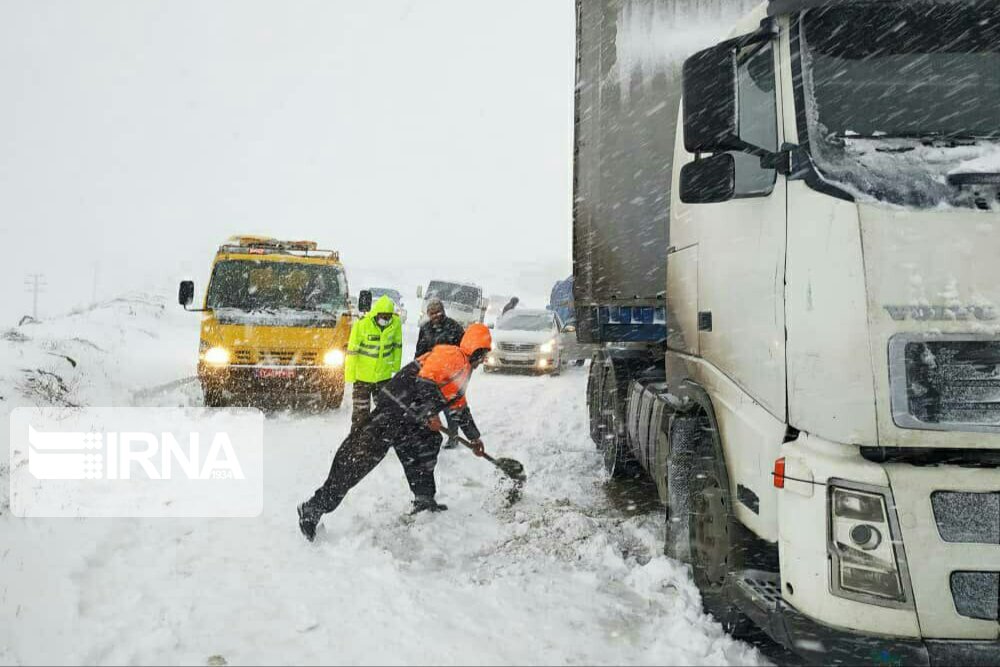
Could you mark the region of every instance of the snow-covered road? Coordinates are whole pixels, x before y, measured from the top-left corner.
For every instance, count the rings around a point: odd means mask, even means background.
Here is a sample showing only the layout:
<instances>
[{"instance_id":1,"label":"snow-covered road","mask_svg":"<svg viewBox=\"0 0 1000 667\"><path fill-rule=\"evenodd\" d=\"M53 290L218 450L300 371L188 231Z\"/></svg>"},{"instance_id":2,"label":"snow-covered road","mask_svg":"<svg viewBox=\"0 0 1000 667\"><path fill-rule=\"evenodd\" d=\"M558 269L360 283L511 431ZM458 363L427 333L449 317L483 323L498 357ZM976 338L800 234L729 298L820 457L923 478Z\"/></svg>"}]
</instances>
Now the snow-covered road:
<instances>
[{"instance_id":1,"label":"snow-covered road","mask_svg":"<svg viewBox=\"0 0 1000 667\"><path fill-rule=\"evenodd\" d=\"M0 663L203 664L220 656L230 664L289 663L442 664L764 664L757 651L728 637L703 612L686 569L661 555L662 513L613 501L586 428L585 369L573 367L557 378L476 374L468 395L490 452L523 460L530 478L522 500L510 509L503 504L495 471L465 450L443 450L438 470L439 496L450 511L407 517L410 497L394 453L324 521L320 539L311 546L298 535L294 508L323 480L334 452L349 428L348 406L326 415L283 412L269 415L265 428L265 511L258 519L25 520L12 517L7 508L6 460L0 468ZM135 295L85 312L5 333L0 340L0 408L5 417L11 408L54 400L83 405L163 405L198 404L198 385L176 381L191 375L197 344L197 318L168 306L160 296ZM412 356L415 328L407 325L407 357Z\"/></svg>"}]
</instances>

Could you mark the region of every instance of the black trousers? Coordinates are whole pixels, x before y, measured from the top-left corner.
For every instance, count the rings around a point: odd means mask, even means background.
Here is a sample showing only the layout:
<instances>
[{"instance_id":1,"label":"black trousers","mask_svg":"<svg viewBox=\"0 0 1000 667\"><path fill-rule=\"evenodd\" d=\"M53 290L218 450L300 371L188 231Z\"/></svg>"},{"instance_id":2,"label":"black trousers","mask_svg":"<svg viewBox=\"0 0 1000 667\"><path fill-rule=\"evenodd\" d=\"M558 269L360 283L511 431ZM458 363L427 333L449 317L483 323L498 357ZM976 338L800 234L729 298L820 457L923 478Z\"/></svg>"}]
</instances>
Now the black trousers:
<instances>
[{"instance_id":1,"label":"black trousers","mask_svg":"<svg viewBox=\"0 0 1000 667\"><path fill-rule=\"evenodd\" d=\"M346 494L376 467L386 455L390 448L394 448L401 463L410 488L415 496L434 496L436 492L434 474L443 436L403 414L400 410L378 407L365 424L352 430L336 452L326 481L314 494L308 503L312 508L323 513L331 512L339 506Z\"/></svg>"},{"instance_id":2,"label":"black trousers","mask_svg":"<svg viewBox=\"0 0 1000 667\"><path fill-rule=\"evenodd\" d=\"M387 382L372 383L357 381L353 382L352 397L352 431L367 422L370 418L373 407L377 407L381 389Z\"/></svg>"}]
</instances>

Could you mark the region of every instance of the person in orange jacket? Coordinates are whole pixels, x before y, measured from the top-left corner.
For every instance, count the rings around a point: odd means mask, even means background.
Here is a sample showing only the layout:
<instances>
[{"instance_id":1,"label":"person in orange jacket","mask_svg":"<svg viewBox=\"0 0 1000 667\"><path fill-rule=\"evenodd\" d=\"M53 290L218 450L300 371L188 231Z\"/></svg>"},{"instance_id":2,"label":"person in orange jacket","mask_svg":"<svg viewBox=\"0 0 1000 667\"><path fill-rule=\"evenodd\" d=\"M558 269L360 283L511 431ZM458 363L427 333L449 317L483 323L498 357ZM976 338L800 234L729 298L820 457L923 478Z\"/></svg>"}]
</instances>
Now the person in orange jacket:
<instances>
[{"instance_id":1,"label":"person in orange jacket","mask_svg":"<svg viewBox=\"0 0 1000 667\"><path fill-rule=\"evenodd\" d=\"M300 531L312 542L321 517L338 507L348 492L378 465L391 448L395 449L414 497L413 512L446 510L446 506L435 502L436 488L434 473L442 440L442 426L438 414L445 411L452 427L458 426L472 443L476 454L480 456L486 451L464 395L473 370L483 363L491 347L491 334L485 325L478 323L470 326L463 336L460 345L438 345L400 370L381 390L382 396L369 420L349 434L335 454L327 479L311 498L298 507Z\"/></svg>"}]
</instances>

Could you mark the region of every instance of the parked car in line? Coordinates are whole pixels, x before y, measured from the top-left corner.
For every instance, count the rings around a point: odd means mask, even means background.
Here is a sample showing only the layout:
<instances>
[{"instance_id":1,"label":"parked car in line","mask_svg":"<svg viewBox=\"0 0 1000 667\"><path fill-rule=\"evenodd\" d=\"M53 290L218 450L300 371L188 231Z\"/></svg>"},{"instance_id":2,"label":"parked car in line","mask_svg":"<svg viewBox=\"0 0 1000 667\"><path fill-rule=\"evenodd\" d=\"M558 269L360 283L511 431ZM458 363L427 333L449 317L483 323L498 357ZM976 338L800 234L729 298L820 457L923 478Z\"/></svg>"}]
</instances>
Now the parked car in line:
<instances>
[{"instance_id":1,"label":"parked car in line","mask_svg":"<svg viewBox=\"0 0 1000 667\"><path fill-rule=\"evenodd\" d=\"M492 328L501 314L504 306L510 300L510 296L498 294L490 294L487 300L487 306L484 317L484 322L488 327Z\"/></svg>"},{"instance_id":2,"label":"parked car in line","mask_svg":"<svg viewBox=\"0 0 1000 667\"><path fill-rule=\"evenodd\" d=\"M374 301L383 296L387 296L395 303L395 312L399 317L401 322L405 324L407 317L407 311L404 304L402 294L397 290L389 288L373 287L370 289Z\"/></svg>"},{"instance_id":3,"label":"parked car in line","mask_svg":"<svg viewBox=\"0 0 1000 667\"><path fill-rule=\"evenodd\" d=\"M465 328L476 322L483 322L486 309L486 301L483 297L483 292L482 288L472 283L437 280L431 280L425 291L423 286L418 286L417 298L421 299L419 324L423 325L427 320L426 309L430 300L437 299L444 305L447 316L455 320Z\"/></svg>"},{"instance_id":4,"label":"parked car in line","mask_svg":"<svg viewBox=\"0 0 1000 667\"><path fill-rule=\"evenodd\" d=\"M487 359L486 369L490 371L503 369L516 370L530 370L555 374L559 373L563 362L562 323L554 312L541 309L516 309L499 318L493 328L493 348Z\"/></svg>"},{"instance_id":5,"label":"parked car in line","mask_svg":"<svg viewBox=\"0 0 1000 667\"><path fill-rule=\"evenodd\" d=\"M557 281L551 290L549 302L546 308L556 314L562 324L560 337L563 349L563 361L572 362L579 366L592 357L600 347L599 345L582 343L578 342L576 331L576 316L573 295L573 275L564 280Z\"/></svg>"}]
</instances>

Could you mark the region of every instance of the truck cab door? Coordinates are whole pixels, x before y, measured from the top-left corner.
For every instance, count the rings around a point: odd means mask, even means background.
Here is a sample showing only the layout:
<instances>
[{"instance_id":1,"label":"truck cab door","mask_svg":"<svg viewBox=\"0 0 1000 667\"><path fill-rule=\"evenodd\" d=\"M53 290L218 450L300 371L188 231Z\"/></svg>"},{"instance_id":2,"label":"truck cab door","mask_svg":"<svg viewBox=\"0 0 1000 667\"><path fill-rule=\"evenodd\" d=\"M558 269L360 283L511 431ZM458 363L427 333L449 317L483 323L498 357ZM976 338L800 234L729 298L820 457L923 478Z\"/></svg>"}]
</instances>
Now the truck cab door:
<instances>
[{"instance_id":1,"label":"truck cab door","mask_svg":"<svg viewBox=\"0 0 1000 667\"><path fill-rule=\"evenodd\" d=\"M786 412L785 380L784 279L786 224L785 178L779 176L774 168L762 166L760 157L747 152L731 152L735 162L735 197L720 204L681 204L678 212L697 247L698 270L697 305L698 346L701 356L725 374L779 420L784 421ZM776 41L767 41L742 48L737 57L739 134L742 141L775 153L782 142L780 82Z\"/></svg>"}]
</instances>

